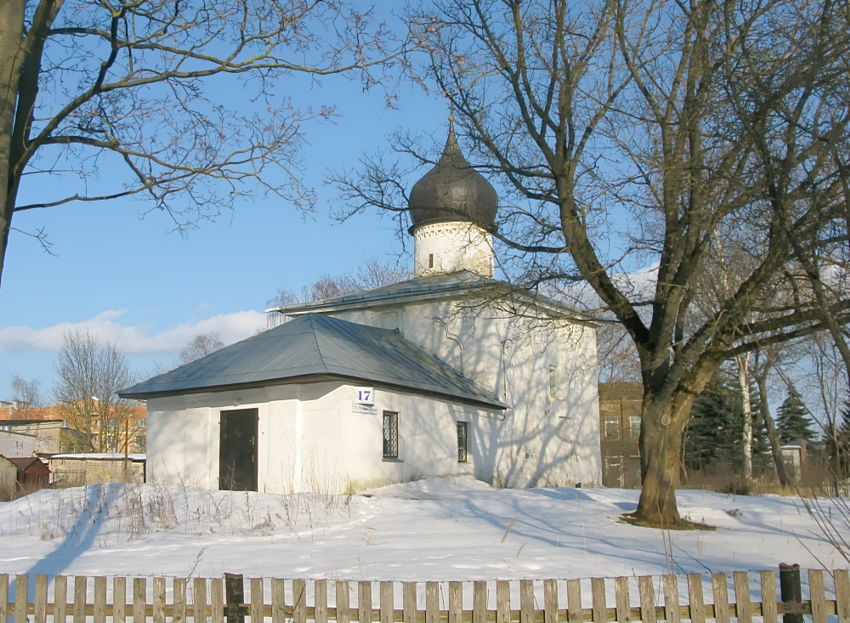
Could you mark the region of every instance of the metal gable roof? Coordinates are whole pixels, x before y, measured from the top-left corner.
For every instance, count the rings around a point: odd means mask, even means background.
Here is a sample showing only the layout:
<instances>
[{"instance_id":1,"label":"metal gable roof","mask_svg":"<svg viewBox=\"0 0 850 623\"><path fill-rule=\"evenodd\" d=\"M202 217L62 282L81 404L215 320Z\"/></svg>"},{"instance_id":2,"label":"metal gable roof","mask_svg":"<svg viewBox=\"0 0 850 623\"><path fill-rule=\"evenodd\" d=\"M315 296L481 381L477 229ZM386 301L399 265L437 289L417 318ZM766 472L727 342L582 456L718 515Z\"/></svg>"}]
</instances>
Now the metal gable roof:
<instances>
[{"instance_id":1,"label":"metal gable roof","mask_svg":"<svg viewBox=\"0 0 850 623\"><path fill-rule=\"evenodd\" d=\"M356 306L360 304L369 304L396 299L412 297L442 295L454 292L466 292L479 288L496 286L503 283L493 279L483 277L467 270L462 270L457 272L419 277L377 288L312 302L298 303L272 308L266 311L275 311L289 315L303 314L313 310L325 310L329 308Z\"/></svg>"},{"instance_id":2,"label":"metal gable roof","mask_svg":"<svg viewBox=\"0 0 850 623\"><path fill-rule=\"evenodd\" d=\"M119 395L130 398L145 398L248 385L294 382L309 377L340 377L392 386L502 409L507 407L493 395L482 389L455 369L411 343L396 331L374 328L319 314L305 314L285 324L222 349L195 361L122 390Z\"/></svg>"},{"instance_id":3,"label":"metal gable roof","mask_svg":"<svg viewBox=\"0 0 850 623\"><path fill-rule=\"evenodd\" d=\"M566 316L576 321L587 322L594 321L590 314L578 311L565 303L530 291L510 283L482 276L467 270L461 270L452 273L431 275L411 279L398 283L312 302L298 303L271 308L266 312L276 312L292 317L313 312L327 313L340 310L375 307L379 305L392 304L406 299L455 298L472 301L479 297L483 300L490 298L495 302L511 301L515 304L538 307L542 312L553 317Z\"/></svg>"}]
</instances>

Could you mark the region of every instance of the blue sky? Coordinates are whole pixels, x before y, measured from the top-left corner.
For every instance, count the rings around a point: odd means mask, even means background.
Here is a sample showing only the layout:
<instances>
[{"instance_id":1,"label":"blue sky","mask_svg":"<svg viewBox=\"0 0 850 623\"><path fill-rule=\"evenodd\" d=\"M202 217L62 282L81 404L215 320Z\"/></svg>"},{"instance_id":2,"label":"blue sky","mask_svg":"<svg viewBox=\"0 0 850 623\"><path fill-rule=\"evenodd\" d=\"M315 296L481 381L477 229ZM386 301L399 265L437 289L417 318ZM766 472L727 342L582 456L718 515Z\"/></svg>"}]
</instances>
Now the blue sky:
<instances>
[{"instance_id":1,"label":"blue sky","mask_svg":"<svg viewBox=\"0 0 850 623\"><path fill-rule=\"evenodd\" d=\"M328 171L354 167L362 154L389 149L388 134L397 128L433 134L436 145L441 146L447 129L447 106L439 96L427 95L415 86L401 90L397 110L386 109L381 92L363 92L359 82L334 79L301 94L300 104L334 102L338 115L332 122L313 123L306 132L310 143L303 152L307 183L318 190L319 202L315 214L305 216L290 205L274 200L245 203L182 238L163 214L142 214L150 206L138 200L119 200L97 204L75 204L17 214L13 225L26 231L47 230L54 255L47 255L36 240L12 231L0 288L0 399L12 399L11 375L40 380L43 399L50 401L55 378L54 362L67 330L90 330L104 340L115 341L127 356L134 373L143 377L173 364L180 349L198 332L219 331L227 343L247 337L265 326L264 305L280 288L296 292L322 275L337 275L356 268L371 259L392 260L403 250L391 219L371 212L338 225L329 214L337 203L337 190L321 183ZM53 177L48 183L60 186L76 179L72 173Z\"/></svg>"}]
</instances>

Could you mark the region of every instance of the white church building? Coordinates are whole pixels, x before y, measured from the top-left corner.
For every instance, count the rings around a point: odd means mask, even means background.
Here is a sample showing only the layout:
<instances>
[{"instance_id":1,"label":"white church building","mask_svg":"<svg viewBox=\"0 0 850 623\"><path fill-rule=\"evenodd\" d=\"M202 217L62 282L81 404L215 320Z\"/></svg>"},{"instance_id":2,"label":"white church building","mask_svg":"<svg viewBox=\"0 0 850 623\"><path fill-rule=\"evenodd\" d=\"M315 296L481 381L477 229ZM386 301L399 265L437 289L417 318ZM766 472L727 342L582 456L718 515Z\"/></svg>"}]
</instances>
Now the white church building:
<instances>
[{"instance_id":1,"label":"white church building","mask_svg":"<svg viewBox=\"0 0 850 623\"><path fill-rule=\"evenodd\" d=\"M275 308L287 320L275 328L124 390L122 396L147 400L147 479L205 487L283 493L297 491L344 492L427 477L467 476L505 487L600 485L601 470L595 330L570 309L494 279L493 235L498 199L494 188L465 161L452 129L439 162L411 189L409 205L414 241L414 279L333 299Z\"/></svg>"}]
</instances>

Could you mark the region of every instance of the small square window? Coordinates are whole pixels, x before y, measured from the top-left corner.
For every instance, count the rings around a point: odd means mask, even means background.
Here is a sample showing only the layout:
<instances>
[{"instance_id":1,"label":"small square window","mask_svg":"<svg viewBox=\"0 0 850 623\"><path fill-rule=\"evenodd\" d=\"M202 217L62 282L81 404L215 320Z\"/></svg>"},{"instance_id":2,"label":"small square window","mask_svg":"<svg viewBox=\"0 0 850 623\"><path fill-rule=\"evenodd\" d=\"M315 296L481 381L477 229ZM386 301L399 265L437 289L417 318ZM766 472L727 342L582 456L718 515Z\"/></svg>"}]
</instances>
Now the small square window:
<instances>
[{"instance_id":1,"label":"small square window","mask_svg":"<svg viewBox=\"0 0 850 623\"><path fill-rule=\"evenodd\" d=\"M398 450L399 446L398 441L398 413L395 412L383 411L383 458L388 459L393 459L398 458Z\"/></svg>"},{"instance_id":2,"label":"small square window","mask_svg":"<svg viewBox=\"0 0 850 623\"><path fill-rule=\"evenodd\" d=\"M458 462L461 463L466 463L468 460L468 422L457 422L457 440Z\"/></svg>"}]
</instances>

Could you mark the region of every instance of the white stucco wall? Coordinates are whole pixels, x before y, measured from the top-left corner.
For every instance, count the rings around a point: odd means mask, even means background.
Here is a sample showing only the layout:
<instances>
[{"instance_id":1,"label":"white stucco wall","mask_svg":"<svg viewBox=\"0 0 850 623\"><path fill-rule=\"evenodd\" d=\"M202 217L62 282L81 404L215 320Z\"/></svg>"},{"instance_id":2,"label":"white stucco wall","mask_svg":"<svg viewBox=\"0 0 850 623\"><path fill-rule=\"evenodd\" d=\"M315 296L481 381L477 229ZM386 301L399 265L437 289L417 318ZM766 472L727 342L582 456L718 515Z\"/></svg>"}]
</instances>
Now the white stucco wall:
<instances>
[{"instance_id":1,"label":"white stucco wall","mask_svg":"<svg viewBox=\"0 0 850 623\"><path fill-rule=\"evenodd\" d=\"M466 222L443 222L418 226L414 233L414 273L416 277L453 272L465 269L486 277L493 277L494 271L493 237L479 226Z\"/></svg>"},{"instance_id":2,"label":"white stucco wall","mask_svg":"<svg viewBox=\"0 0 850 623\"><path fill-rule=\"evenodd\" d=\"M423 477L469 474L495 485L508 487L600 485L601 471L595 331L590 326L524 318L478 305L463 309L450 300L422 301L333 312L336 317L372 326L399 329L407 338L442 359L510 406L507 411L479 409L436 398L377 387L374 415L353 412L355 386L334 382L274 386L258 389L197 394L148 400L148 478L218 489L219 415L223 410L258 409L258 490L270 492L317 491L340 492ZM399 461L382 460L382 411L399 412ZM456 421L469 421L469 463L457 463Z\"/></svg>"},{"instance_id":3,"label":"white stucco wall","mask_svg":"<svg viewBox=\"0 0 850 623\"><path fill-rule=\"evenodd\" d=\"M481 420L475 428L473 452L476 456L476 477L496 485L509 487L596 485L601 484L601 464L597 389L596 338L593 327L547 319L522 318L468 301L464 310L451 301L420 301L412 304L333 312L335 316L357 323L388 327L393 323L410 340L458 369L511 407L503 416L504 422L495 419Z\"/></svg>"},{"instance_id":4,"label":"white stucco wall","mask_svg":"<svg viewBox=\"0 0 850 623\"><path fill-rule=\"evenodd\" d=\"M488 421L495 416L490 412L437 399L375 387L374 414L356 413L354 405L356 386L335 382L309 383L240 391L214 392L148 400L147 476L148 480L218 489L219 441L219 416L222 411L257 408L258 412L258 490L273 493L301 491L342 492L430 476L472 475L476 469L472 451L468 463L458 463L456 421L470 421L470 432L481 421ZM399 458L385 460L382 456L382 424L384 410L398 412L399 434Z\"/></svg>"}]
</instances>

